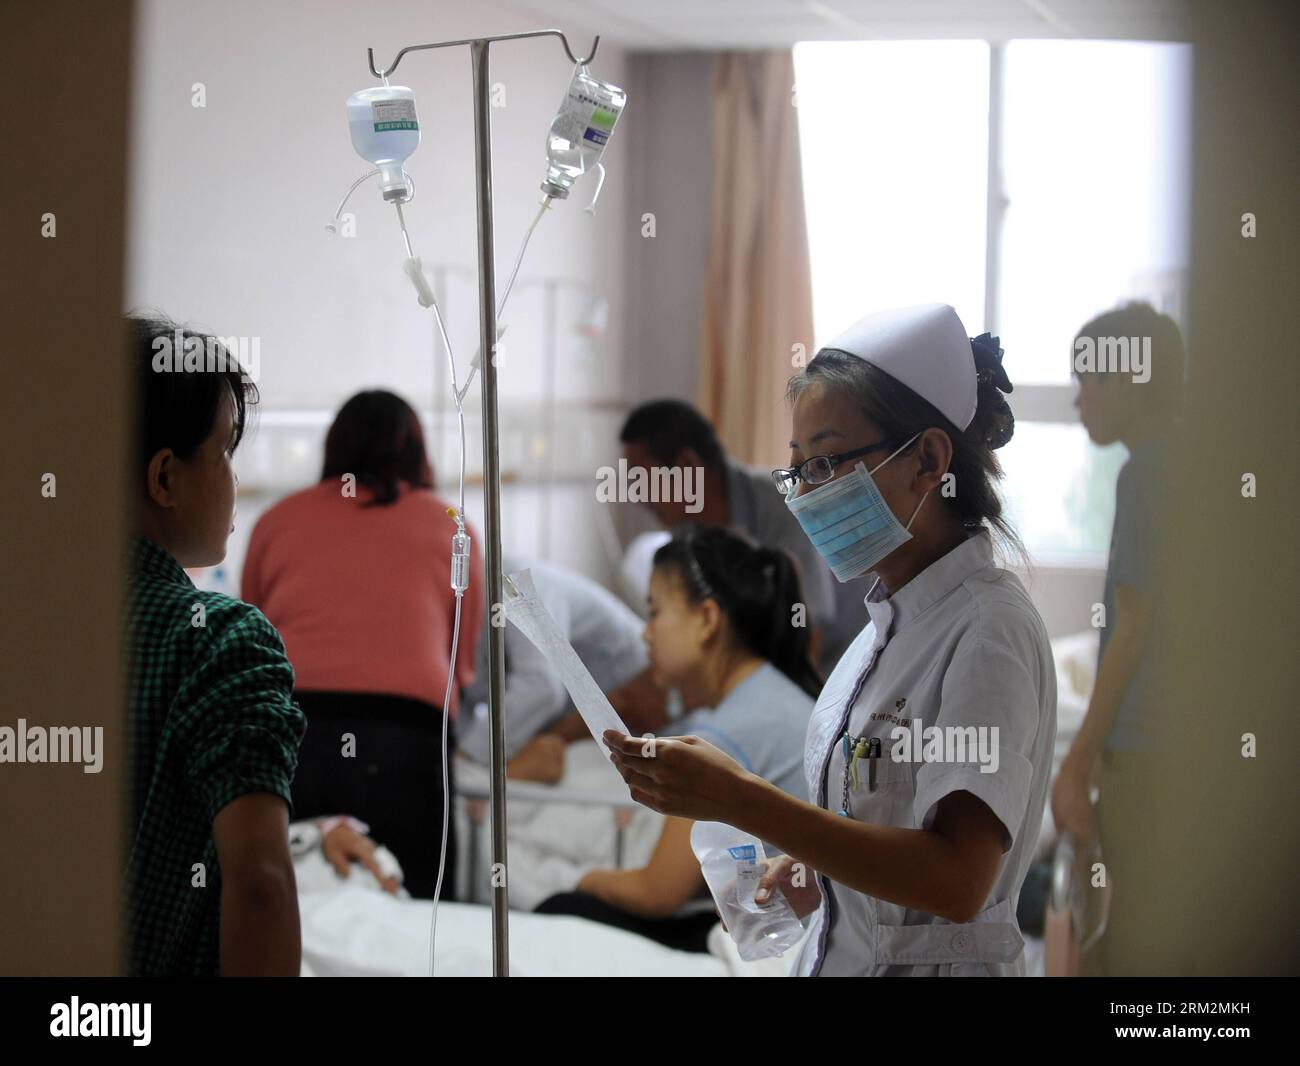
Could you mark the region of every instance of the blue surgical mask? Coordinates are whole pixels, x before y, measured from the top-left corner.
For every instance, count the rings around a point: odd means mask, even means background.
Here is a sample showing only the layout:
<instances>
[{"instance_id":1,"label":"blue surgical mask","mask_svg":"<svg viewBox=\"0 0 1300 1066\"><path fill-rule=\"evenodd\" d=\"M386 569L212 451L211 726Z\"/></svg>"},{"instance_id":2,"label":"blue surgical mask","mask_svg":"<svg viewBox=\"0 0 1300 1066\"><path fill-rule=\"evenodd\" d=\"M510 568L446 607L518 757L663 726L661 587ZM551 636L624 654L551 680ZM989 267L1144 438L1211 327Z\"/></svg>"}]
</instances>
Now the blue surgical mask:
<instances>
[{"instance_id":1,"label":"blue surgical mask","mask_svg":"<svg viewBox=\"0 0 1300 1066\"><path fill-rule=\"evenodd\" d=\"M851 473L834 479L803 494L787 498L787 506L840 582L845 582L869 572L883 559L911 538L910 527L924 501L924 496L905 526L900 523L885 501L871 476L918 438L919 432L869 472L859 461Z\"/></svg>"}]
</instances>

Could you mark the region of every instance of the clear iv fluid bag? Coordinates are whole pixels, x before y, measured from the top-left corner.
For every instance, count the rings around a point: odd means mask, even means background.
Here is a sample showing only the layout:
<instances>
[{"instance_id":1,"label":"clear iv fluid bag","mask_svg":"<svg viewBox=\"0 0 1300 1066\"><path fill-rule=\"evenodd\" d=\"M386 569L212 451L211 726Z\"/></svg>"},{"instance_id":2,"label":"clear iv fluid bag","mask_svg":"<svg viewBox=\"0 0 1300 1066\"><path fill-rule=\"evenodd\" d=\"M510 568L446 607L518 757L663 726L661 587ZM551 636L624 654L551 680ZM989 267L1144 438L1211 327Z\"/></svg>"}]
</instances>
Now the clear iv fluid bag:
<instances>
[{"instance_id":1,"label":"clear iv fluid bag","mask_svg":"<svg viewBox=\"0 0 1300 1066\"><path fill-rule=\"evenodd\" d=\"M543 192L557 199L565 199L574 181L596 165L602 153L626 102L626 93L616 86L594 80L584 66L575 73L550 129L547 142L548 166L546 179L542 184Z\"/></svg>"},{"instance_id":2,"label":"clear iv fluid bag","mask_svg":"<svg viewBox=\"0 0 1300 1066\"><path fill-rule=\"evenodd\" d=\"M402 170L402 164L421 143L413 90L399 86L380 86L359 91L348 98L347 111L352 143L357 153L379 169L381 190L385 200L404 200L409 198L410 188Z\"/></svg>"}]
</instances>

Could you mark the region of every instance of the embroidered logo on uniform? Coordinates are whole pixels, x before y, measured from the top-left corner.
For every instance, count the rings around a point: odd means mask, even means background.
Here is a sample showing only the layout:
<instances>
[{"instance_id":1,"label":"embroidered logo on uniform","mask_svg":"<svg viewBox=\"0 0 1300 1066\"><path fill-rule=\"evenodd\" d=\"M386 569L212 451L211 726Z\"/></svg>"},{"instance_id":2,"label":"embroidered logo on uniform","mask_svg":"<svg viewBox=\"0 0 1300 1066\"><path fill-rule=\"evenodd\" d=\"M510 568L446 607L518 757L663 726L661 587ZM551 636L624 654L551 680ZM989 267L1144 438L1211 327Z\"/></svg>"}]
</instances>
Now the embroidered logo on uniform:
<instances>
[{"instance_id":1,"label":"embroidered logo on uniform","mask_svg":"<svg viewBox=\"0 0 1300 1066\"><path fill-rule=\"evenodd\" d=\"M896 700L894 705L895 713L891 714L887 712L876 712L869 715L869 721L886 721L904 727L908 727L913 719L901 715L907 704L906 696Z\"/></svg>"}]
</instances>

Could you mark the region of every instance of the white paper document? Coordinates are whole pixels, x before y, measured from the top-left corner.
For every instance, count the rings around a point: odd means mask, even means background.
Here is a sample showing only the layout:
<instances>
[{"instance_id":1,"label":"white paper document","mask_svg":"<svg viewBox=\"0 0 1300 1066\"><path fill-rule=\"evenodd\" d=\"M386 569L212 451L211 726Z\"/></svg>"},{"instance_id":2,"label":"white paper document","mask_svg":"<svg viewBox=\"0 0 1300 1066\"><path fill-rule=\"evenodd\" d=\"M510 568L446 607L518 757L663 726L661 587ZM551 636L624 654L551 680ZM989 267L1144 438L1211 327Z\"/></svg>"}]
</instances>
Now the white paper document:
<instances>
[{"instance_id":1,"label":"white paper document","mask_svg":"<svg viewBox=\"0 0 1300 1066\"><path fill-rule=\"evenodd\" d=\"M601 734L606 730L612 729L626 735L628 730L553 619L539 597L529 570L525 569L504 578L505 607L508 620L516 626L546 658L559 675L581 717L597 743L607 749Z\"/></svg>"}]
</instances>

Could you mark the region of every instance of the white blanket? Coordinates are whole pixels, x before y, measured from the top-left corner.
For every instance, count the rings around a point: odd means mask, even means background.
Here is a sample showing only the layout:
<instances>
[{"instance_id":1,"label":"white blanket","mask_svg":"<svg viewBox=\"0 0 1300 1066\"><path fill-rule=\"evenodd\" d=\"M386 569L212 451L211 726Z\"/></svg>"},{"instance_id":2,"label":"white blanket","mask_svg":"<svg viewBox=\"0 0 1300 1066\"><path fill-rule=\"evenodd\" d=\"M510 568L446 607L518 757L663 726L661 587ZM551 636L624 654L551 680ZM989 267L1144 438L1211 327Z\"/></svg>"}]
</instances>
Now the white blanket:
<instances>
[{"instance_id":1,"label":"white blanket","mask_svg":"<svg viewBox=\"0 0 1300 1066\"><path fill-rule=\"evenodd\" d=\"M347 880L339 880L317 850L296 860L303 945L303 976L428 976L432 902L385 894L368 872L355 866ZM663 977L784 976L797 948L782 958L744 964L719 924L709 937L710 954L676 951L631 933L576 917L512 912L508 915L511 976L659 976ZM438 911L436 975L452 977L491 976L491 908L481 905L442 903Z\"/></svg>"},{"instance_id":2,"label":"white blanket","mask_svg":"<svg viewBox=\"0 0 1300 1066\"><path fill-rule=\"evenodd\" d=\"M404 900L350 886L333 893L301 896L304 976L428 976L431 901ZM727 976L727 963L710 955L672 951L642 937L575 917L511 912L509 924L510 970L512 976ZM439 907L436 965L438 977L491 976L491 911L487 906L445 903Z\"/></svg>"}]
</instances>

